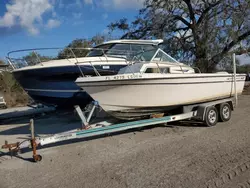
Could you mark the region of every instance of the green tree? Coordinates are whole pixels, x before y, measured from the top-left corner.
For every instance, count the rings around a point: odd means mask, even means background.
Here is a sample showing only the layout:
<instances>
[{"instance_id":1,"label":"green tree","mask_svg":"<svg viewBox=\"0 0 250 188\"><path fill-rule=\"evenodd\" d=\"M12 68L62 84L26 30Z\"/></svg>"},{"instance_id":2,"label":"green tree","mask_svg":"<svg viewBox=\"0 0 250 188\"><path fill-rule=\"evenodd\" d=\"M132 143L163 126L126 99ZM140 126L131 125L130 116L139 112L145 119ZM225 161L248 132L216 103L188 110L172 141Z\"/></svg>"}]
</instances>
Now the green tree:
<instances>
[{"instance_id":1,"label":"green tree","mask_svg":"<svg viewBox=\"0 0 250 188\"><path fill-rule=\"evenodd\" d=\"M104 35L98 34L89 39L76 39L74 40L69 44L61 51L60 51L58 55L58 59L70 58L74 58L74 56L79 57L84 57L88 54L89 50L85 48L92 48L97 45L101 44L106 41L111 39L112 37L108 35Z\"/></svg>"},{"instance_id":2,"label":"green tree","mask_svg":"<svg viewBox=\"0 0 250 188\"><path fill-rule=\"evenodd\" d=\"M220 71L233 72L233 59L232 54L228 54L230 55L225 56L220 62L217 66L216 69ZM237 69L236 69L238 73L239 68L238 70L239 66L240 68L240 64L239 60L236 59L236 65Z\"/></svg>"},{"instance_id":3,"label":"green tree","mask_svg":"<svg viewBox=\"0 0 250 188\"><path fill-rule=\"evenodd\" d=\"M30 65L34 65L38 63L48 61L53 59L52 57L41 55L38 53L34 51L32 52L31 52L27 55L22 58Z\"/></svg>"},{"instance_id":4,"label":"green tree","mask_svg":"<svg viewBox=\"0 0 250 188\"><path fill-rule=\"evenodd\" d=\"M129 23L126 19L122 19L116 22L112 23L108 26L111 31L118 30L122 30L125 34L120 38L133 38L137 39L146 38L165 38L165 47L169 54L177 58L182 61L192 62L204 72L211 72L215 69L217 65L230 51L237 50L240 48L240 43L246 46L250 44L250 0L181 0L177 1L171 0L146 0L143 9L140 10L139 14L133 22Z\"/></svg>"},{"instance_id":5,"label":"green tree","mask_svg":"<svg viewBox=\"0 0 250 188\"><path fill-rule=\"evenodd\" d=\"M238 67L238 72L241 73L250 73L250 65L249 64L247 65L242 65Z\"/></svg>"},{"instance_id":6,"label":"green tree","mask_svg":"<svg viewBox=\"0 0 250 188\"><path fill-rule=\"evenodd\" d=\"M88 51L89 50L83 48L87 48L91 47L90 41L89 41L85 39L75 39L61 51L60 51L58 55L58 59L73 58L76 56L77 57L85 57L87 55Z\"/></svg>"},{"instance_id":7,"label":"green tree","mask_svg":"<svg viewBox=\"0 0 250 188\"><path fill-rule=\"evenodd\" d=\"M93 48L95 46L101 44L109 39L108 38L106 35L104 35L98 34L94 36L90 39L90 43Z\"/></svg>"}]
</instances>

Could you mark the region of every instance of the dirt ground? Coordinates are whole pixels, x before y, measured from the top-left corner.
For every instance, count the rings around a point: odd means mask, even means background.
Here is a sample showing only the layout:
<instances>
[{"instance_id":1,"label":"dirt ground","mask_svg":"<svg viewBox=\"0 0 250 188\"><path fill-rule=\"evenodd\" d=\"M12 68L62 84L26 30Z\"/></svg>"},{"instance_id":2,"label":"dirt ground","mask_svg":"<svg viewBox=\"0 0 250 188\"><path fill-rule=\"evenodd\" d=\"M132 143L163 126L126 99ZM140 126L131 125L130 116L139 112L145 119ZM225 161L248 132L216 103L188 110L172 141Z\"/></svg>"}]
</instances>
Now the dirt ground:
<instances>
[{"instance_id":1,"label":"dirt ground","mask_svg":"<svg viewBox=\"0 0 250 188\"><path fill-rule=\"evenodd\" d=\"M0 188L12 188L47 187L51 188L66 187L91 187L95 188L100 187L143 187L185 187L189 188L204 187L216 187L225 188L250 187L250 95L244 95L239 98L239 105L232 115L232 119L226 123L220 123L214 127L205 127L198 124L182 123L175 125L161 125L143 129L135 130L121 134L78 142L69 142L39 150L43 157L42 161L38 163L33 163L28 160L32 155L31 151L21 154L19 158L13 157L12 159L4 151L0 152ZM76 128L80 126L78 118L73 115L57 113L50 116L37 117L35 120L36 133L40 135L45 135ZM0 141L1 145L6 139L14 141L23 137L27 137L29 131L25 124L29 121L28 120L10 121L5 124L0 125Z\"/></svg>"}]
</instances>

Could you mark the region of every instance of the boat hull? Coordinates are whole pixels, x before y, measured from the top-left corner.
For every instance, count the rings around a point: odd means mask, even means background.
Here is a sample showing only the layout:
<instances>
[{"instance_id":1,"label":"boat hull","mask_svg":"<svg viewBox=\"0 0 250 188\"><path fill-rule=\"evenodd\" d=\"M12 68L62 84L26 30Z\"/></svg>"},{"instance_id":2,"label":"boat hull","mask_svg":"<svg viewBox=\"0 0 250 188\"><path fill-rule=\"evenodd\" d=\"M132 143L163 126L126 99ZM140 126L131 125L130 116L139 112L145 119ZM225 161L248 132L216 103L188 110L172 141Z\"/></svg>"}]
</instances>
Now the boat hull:
<instances>
[{"instance_id":1,"label":"boat hull","mask_svg":"<svg viewBox=\"0 0 250 188\"><path fill-rule=\"evenodd\" d=\"M98 101L100 105L105 111L118 118L123 119L134 117L134 118L152 114L158 112L166 111L185 105L199 103L224 98L230 97L234 95L234 90L233 75L229 74L160 74L124 74L126 75L109 76L105 76L94 78L78 78L76 83L87 92L94 100ZM242 93L245 77L245 75L237 75L237 93Z\"/></svg>"},{"instance_id":2,"label":"boat hull","mask_svg":"<svg viewBox=\"0 0 250 188\"><path fill-rule=\"evenodd\" d=\"M78 67L74 65L69 66L49 67L45 68L31 69L25 70L13 71L13 74L16 79L28 94L31 98L38 102L48 105L54 105L58 107L72 107L76 105L84 106L93 100L89 95L78 86L76 85L75 81L81 74ZM109 70L103 70L99 68L98 70L101 74L106 75L110 75L117 74L120 68L125 66L117 65L112 65ZM83 74L96 75L92 67L84 65L80 67Z\"/></svg>"}]
</instances>

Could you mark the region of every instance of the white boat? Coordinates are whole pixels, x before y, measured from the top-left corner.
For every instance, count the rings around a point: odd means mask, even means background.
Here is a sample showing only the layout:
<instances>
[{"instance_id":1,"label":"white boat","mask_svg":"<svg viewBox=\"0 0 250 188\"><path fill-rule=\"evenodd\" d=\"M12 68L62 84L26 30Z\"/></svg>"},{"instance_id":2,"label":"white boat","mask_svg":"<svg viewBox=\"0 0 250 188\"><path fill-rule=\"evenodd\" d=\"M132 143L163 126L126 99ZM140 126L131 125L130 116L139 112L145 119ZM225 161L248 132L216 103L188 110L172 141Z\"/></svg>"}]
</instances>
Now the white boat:
<instances>
[{"instance_id":1,"label":"white boat","mask_svg":"<svg viewBox=\"0 0 250 188\"><path fill-rule=\"evenodd\" d=\"M100 106L108 113L117 118L122 119L133 119L142 118L160 112L167 112L173 109L177 109L182 106L190 104L195 104L230 97L234 95L234 74L230 74L225 72L215 73L195 73L194 69L177 61L160 49L153 51L148 51L138 54L134 59L136 60L131 65L124 68L119 71L118 75L90 77L79 77L76 81L77 85L84 89L94 100L98 101ZM245 78L245 74L236 74L236 92L241 94L244 86Z\"/></svg>"}]
</instances>

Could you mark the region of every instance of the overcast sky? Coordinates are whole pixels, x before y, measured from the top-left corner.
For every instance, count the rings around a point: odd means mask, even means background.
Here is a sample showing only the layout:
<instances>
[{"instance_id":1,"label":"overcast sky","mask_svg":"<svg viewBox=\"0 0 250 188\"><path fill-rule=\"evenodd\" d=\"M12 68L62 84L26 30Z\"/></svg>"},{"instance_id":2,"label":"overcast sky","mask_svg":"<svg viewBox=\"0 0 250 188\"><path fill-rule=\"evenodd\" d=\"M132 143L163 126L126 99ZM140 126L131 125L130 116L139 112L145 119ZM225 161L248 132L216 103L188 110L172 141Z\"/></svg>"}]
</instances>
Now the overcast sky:
<instances>
[{"instance_id":1,"label":"overcast sky","mask_svg":"<svg viewBox=\"0 0 250 188\"><path fill-rule=\"evenodd\" d=\"M237 56L235 57L239 60L240 64L241 65L246 64L250 64L250 57L247 55L239 55L241 56Z\"/></svg>"}]
</instances>

